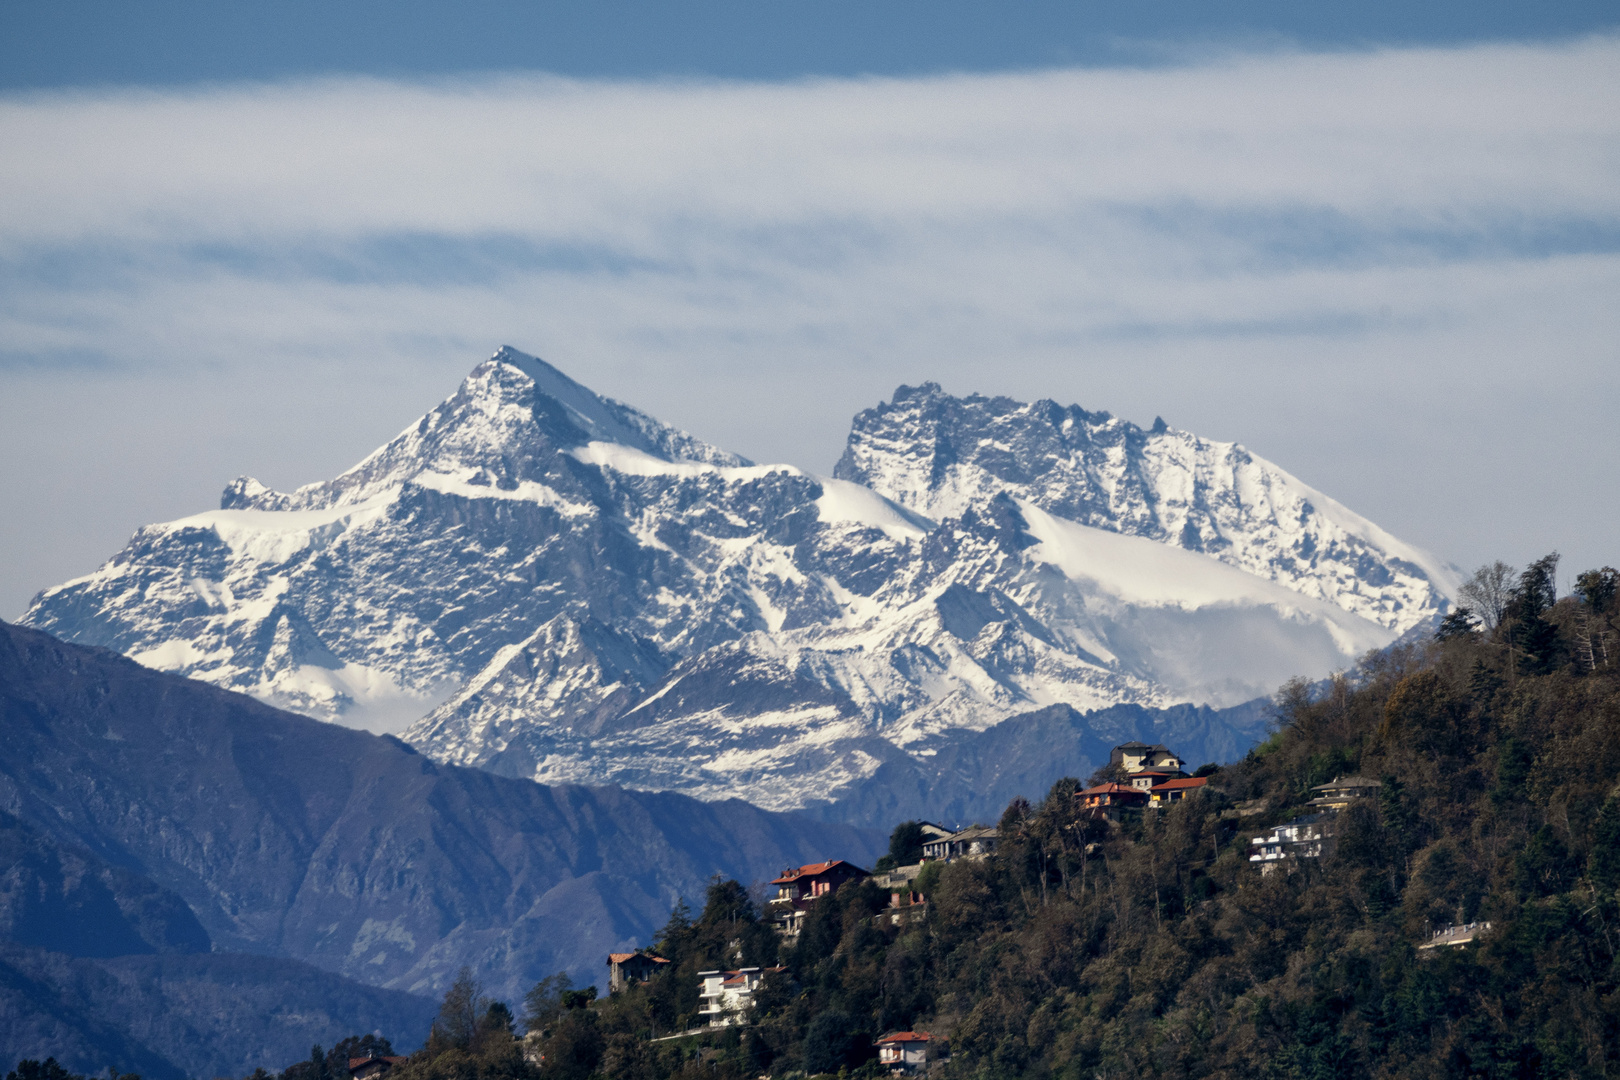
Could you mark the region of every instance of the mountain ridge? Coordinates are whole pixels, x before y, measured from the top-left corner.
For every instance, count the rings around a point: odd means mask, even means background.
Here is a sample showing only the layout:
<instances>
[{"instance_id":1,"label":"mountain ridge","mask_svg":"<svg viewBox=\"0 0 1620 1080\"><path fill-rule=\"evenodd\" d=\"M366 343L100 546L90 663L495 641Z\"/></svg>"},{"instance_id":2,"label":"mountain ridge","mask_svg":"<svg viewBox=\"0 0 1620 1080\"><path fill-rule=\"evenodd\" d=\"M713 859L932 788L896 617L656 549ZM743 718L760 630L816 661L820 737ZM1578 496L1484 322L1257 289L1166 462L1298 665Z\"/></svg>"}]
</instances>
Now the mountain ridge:
<instances>
[{"instance_id":1,"label":"mountain ridge","mask_svg":"<svg viewBox=\"0 0 1620 1080\"><path fill-rule=\"evenodd\" d=\"M454 395L340 477L282 494L243 478L226 490L221 509L146 528L97 572L41 593L23 622L315 716L395 729L435 759L553 783L612 783L788 809L836 802L900 754L916 762L1013 717L1063 703L1084 714L1115 705L1237 707L1299 674L1318 678L1430 621L1447 606L1450 581L1411 549L1235 444L1210 443L1158 423L1150 432L1075 406L947 395L933 383L857 416L837 477L819 477L787 465L755 465L589 390L544 362L507 347L474 369Z\"/></svg>"},{"instance_id":2,"label":"mountain ridge","mask_svg":"<svg viewBox=\"0 0 1620 1080\"><path fill-rule=\"evenodd\" d=\"M0 761L0 806L35 835L138 875L183 900L217 950L282 956L379 987L436 995L468 963L493 991L513 1000L542 976L565 968L579 981L595 981L605 952L646 942L681 895L697 897L715 872L747 882L773 877L785 864L838 856L868 861L883 847L881 834L753 808L743 802L701 803L673 793L630 792L610 787L549 787L432 762L401 742L274 710L248 697L142 667L117 653L64 643L37 631L0 622L0 725L11 751Z\"/></svg>"}]
</instances>

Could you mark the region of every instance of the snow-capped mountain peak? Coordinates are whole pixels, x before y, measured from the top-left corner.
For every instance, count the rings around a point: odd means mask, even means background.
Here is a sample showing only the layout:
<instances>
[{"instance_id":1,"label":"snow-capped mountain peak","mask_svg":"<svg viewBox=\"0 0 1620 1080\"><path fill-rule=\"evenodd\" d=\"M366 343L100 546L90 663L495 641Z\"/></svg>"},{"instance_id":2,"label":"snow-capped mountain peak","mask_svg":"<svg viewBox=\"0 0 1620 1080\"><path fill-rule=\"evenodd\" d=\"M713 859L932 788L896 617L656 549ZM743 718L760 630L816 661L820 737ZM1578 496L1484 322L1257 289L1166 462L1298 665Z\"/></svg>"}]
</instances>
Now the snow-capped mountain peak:
<instances>
[{"instance_id":1,"label":"snow-capped mountain peak","mask_svg":"<svg viewBox=\"0 0 1620 1080\"><path fill-rule=\"evenodd\" d=\"M451 484L511 491L526 483L548 485L554 480L555 453L595 442L624 446L664 461L690 461L723 466L745 466L752 463L660 422L637 409L592 392L542 360L506 346L466 376L457 393L352 468L332 480L307 485L287 494L272 491L250 478L239 478L224 491L222 509L297 510L360 502L426 476L429 486Z\"/></svg>"},{"instance_id":2,"label":"snow-capped mountain peak","mask_svg":"<svg viewBox=\"0 0 1620 1080\"><path fill-rule=\"evenodd\" d=\"M97 572L40 594L26 623L324 718L391 726L429 755L516 776L675 789L706 797L740 796L772 808L813 805L856 790L887 764L916 769L963 738L1035 709L1244 703L1294 675L1323 675L1442 611L1450 587L1445 568L1235 444L1209 442L1161 423L1146 431L1101 412L908 388L856 418L836 479L745 460L588 389L542 361L507 347L474 368L451 396L342 476L281 494L245 476L227 487L219 509L142 530ZM1229 730L1210 736L1229 749L1244 740Z\"/></svg>"},{"instance_id":3,"label":"snow-capped mountain peak","mask_svg":"<svg viewBox=\"0 0 1620 1080\"><path fill-rule=\"evenodd\" d=\"M975 395L958 399L931 383L897 389L893 400L858 414L835 475L867 486L908 508L935 518L951 516L1004 491L1069 521L1153 540L1205 555L1400 632L1422 624L1444 609L1457 584L1457 571L1381 529L1236 443L1213 442L1157 421L1149 431L1112 416L1046 400L1030 403Z\"/></svg>"}]
</instances>

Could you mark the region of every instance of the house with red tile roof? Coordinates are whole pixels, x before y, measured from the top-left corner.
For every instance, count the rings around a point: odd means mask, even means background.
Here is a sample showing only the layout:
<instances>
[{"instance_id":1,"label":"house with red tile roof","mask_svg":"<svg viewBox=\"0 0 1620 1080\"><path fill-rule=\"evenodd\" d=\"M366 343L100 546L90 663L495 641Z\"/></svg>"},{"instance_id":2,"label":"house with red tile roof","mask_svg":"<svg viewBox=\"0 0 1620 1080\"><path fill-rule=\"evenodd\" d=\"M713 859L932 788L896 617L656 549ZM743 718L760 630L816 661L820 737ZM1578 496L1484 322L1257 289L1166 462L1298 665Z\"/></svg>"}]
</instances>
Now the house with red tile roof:
<instances>
[{"instance_id":1,"label":"house with red tile roof","mask_svg":"<svg viewBox=\"0 0 1620 1080\"><path fill-rule=\"evenodd\" d=\"M1178 802L1207 785L1209 777L1181 777L1163 781L1154 785L1149 789L1150 807L1159 807Z\"/></svg>"},{"instance_id":2,"label":"house with red tile roof","mask_svg":"<svg viewBox=\"0 0 1620 1080\"><path fill-rule=\"evenodd\" d=\"M1080 801L1083 809L1116 821L1125 812L1140 809L1148 804L1150 793L1130 785L1114 783L1105 783L1077 792L1075 797Z\"/></svg>"},{"instance_id":3,"label":"house with red tile roof","mask_svg":"<svg viewBox=\"0 0 1620 1080\"><path fill-rule=\"evenodd\" d=\"M891 1073L897 1075L920 1070L925 1067L930 1057L931 1045L934 1041L932 1036L925 1032L900 1031L887 1033L874 1043L879 1053L879 1064L890 1069Z\"/></svg>"},{"instance_id":4,"label":"house with red tile roof","mask_svg":"<svg viewBox=\"0 0 1620 1080\"><path fill-rule=\"evenodd\" d=\"M1158 784L1185 776L1184 772L1178 770L1146 769L1130 774L1129 779L1130 786L1146 791Z\"/></svg>"},{"instance_id":5,"label":"house with red tile roof","mask_svg":"<svg viewBox=\"0 0 1620 1080\"><path fill-rule=\"evenodd\" d=\"M777 932L789 939L796 939L801 929L806 912L821 897L831 895L844 885L870 876L867 871L844 860L838 859L784 870L783 874L770 883L777 887L777 896L768 902L767 909Z\"/></svg>"}]
</instances>

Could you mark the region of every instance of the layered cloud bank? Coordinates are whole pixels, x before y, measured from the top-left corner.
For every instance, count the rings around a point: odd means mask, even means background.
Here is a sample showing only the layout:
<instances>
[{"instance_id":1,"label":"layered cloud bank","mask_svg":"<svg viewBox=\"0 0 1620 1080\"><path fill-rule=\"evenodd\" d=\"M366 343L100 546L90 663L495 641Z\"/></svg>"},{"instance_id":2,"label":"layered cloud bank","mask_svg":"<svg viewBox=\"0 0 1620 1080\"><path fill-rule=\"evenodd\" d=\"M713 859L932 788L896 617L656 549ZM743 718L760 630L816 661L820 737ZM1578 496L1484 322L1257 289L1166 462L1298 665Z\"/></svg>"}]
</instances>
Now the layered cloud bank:
<instances>
[{"instance_id":1,"label":"layered cloud bank","mask_svg":"<svg viewBox=\"0 0 1620 1080\"><path fill-rule=\"evenodd\" d=\"M1230 57L1183 68L764 84L579 82L539 77L425 85L357 80L188 91L20 97L0 104L0 379L8 453L6 545L22 552L6 605L87 564L114 537L94 536L78 564L58 565L64 537L84 530L66 493L111 498L117 533L195 502L153 507L124 492L130 442L154 443L200 491L241 470L287 485L324 473L385 437L395 409L364 410L380 393L418 399L489 339L531 341L617 397L658 403L668 419L755 457L828 468L850 413L907 380L938 379L955 389L1057 397L1237 437L1422 543L1468 562L1484 516L1504 516L1483 490L1532 490L1550 506L1591 505L1580 532L1612 531L1614 511L1574 496L1620 448L1598 405L1620 391L1612 362L1620 268L1620 43L1604 37L1568 45ZM1510 457L1499 431L1516 427L1536 449ZM198 412L239 411L231 425L197 424ZM1422 482L1388 482L1416 460ZM1540 537L1503 536L1508 555Z\"/></svg>"}]
</instances>

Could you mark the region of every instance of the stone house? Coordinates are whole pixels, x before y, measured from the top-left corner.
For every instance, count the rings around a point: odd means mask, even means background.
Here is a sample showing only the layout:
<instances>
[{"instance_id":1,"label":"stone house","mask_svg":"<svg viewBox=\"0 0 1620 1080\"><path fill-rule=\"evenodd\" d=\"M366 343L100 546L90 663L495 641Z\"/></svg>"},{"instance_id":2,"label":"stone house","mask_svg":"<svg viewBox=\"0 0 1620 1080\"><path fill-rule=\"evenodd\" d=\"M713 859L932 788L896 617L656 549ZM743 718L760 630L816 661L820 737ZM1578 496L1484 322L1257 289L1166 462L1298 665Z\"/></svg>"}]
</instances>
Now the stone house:
<instances>
[{"instance_id":1,"label":"stone house","mask_svg":"<svg viewBox=\"0 0 1620 1080\"><path fill-rule=\"evenodd\" d=\"M609 954L607 962L610 969L609 980L609 994L618 993L633 982L646 983L661 965L666 965L670 963L667 959L638 950L633 952Z\"/></svg>"}]
</instances>

